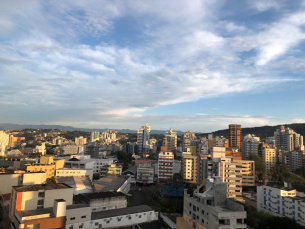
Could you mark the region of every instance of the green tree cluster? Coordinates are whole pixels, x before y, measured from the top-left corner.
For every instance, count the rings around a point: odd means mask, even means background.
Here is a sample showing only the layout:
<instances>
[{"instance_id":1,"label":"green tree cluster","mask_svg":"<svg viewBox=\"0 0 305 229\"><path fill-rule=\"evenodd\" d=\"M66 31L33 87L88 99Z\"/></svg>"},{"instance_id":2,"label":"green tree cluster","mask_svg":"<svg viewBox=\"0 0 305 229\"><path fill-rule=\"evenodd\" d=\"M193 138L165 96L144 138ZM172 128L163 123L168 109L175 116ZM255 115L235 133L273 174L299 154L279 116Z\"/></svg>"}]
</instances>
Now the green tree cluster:
<instances>
[{"instance_id":1,"label":"green tree cluster","mask_svg":"<svg viewBox=\"0 0 305 229\"><path fill-rule=\"evenodd\" d=\"M132 156L125 151L121 150L123 151L118 151L113 154L116 155L118 159L118 161L123 163L123 167L122 169L123 171L127 169L128 169L129 165L130 162L131 164L132 160Z\"/></svg>"},{"instance_id":2,"label":"green tree cluster","mask_svg":"<svg viewBox=\"0 0 305 229\"><path fill-rule=\"evenodd\" d=\"M259 181L263 181L264 177L265 179L266 171L265 166L262 160L262 158L257 155L253 153L250 153L248 157L249 160L253 160L255 164L255 170L256 176L258 180Z\"/></svg>"}]
</instances>

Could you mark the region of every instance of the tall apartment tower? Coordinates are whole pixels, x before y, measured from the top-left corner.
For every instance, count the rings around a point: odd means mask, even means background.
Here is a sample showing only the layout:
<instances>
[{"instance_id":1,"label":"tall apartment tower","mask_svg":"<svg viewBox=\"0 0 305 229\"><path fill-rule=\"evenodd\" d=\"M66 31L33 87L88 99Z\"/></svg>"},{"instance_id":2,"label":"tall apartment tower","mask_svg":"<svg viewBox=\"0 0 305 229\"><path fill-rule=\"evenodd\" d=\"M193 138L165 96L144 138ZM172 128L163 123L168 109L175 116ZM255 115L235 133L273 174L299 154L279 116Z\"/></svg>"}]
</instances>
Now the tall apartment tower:
<instances>
[{"instance_id":1,"label":"tall apartment tower","mask_svg":"<svg viewBox=\"0 0 305 229\"><path fill-rule=\"evenodd\" d=\"M258 147L260 139L261 138L254 136L256 135L247 134L249 135L244 136L242 144L242 158L243 160L248 159L250 153L254 153L254 154L258 155Z\"/></svg>"},{"instance_id":2,"label":"tall apartment tower","mask_svg":"<svg viewBox=\"0 0 305 229\"><path fill-rule=\"evenodd\" d=\"M186 132L183 136L183 148L187 148L191 146L191 141L195 139L196 139L196 138L195 134L190 131Z\"/></svg>"},{"instance_id":3,"label":"tall apartment tower","mask_svg":"<svg viewBox=\"0 0 305 229\"><path fill-rule=\"evenodd\" d=\"M174 169L174 154L171 152L167 152L161 151L158 156L158 171L159 175L158 176L158 181L161 182L171 181L173 179Z\"/></svg>"},{"instance_id":4,"label":"tall apartment tower","mask_svg":"<svg viewBox=\"0 0 305 229\"><path fill-rule=\"evenodd\" d=\"M303 140L303 136L297 133L293 130L287 127L286 129L285 126L281 126L280 129L278 129L274 132L275 144L277 148L277 149L281 149L287 151L300 150L304 150Z\"/></svg>"},{"instance_id":5,"label":"tall apartment tower","mask_svg":"<svg viewBox=\"0 0 305 229\"><path fill-rule=\"evenodd\" d=\"M234 124L230 124L229 127L229 146L232 147L238 147L238 149L241 149L242 135L241 125Z\"/></svg>"},{"instance_id":6,"label":"tall apartment tower","mask_svg":"<svg viewBox=\"0 0 305 229\"><path fill-rule=\"evenodd\" d=\"M172 129L171 127L169 132L166 132L164 139L164 146L167 146L167 150L170 151L176 150L177 148L177 133L172 131Z\"/></svg>"},{"instance_id":7,"label":"tall apartment tower","mask_svg":"<svg viewBox=\"0 0 305 229\"><path fill-rule=\"evenodd\" d=\"M150 147L149 141L150 139L150 135L151 127L147 125L149 124L147 122L145 125L138 129L137 136L138 154L142 154L144 151L148 151L149 153Z\"/></svg>"}]
</instances>

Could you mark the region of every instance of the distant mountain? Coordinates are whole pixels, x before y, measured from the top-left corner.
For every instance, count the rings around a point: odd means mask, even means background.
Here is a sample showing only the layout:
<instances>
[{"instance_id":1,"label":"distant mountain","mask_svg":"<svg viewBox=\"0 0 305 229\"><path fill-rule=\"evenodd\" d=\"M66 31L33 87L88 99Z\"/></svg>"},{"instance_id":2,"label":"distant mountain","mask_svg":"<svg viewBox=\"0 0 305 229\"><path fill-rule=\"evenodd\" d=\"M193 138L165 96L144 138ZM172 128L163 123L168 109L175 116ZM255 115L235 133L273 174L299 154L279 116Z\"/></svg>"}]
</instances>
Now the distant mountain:
<instances>
[{"instance_id":1,"label":"distant mountain","mask_svg":"<svg viewBox=\"0 0 305 229\"><path fill-rule=\"evenodd\" d=\"M69 131L79 130L80 131L86 131L91 132L96 130L100 132L103 132L109 129L113 129L111 128L98 129L84 128L78 128L70 126L54 125L47 125L43 124L35 125L19 124L5 123L0 123L0 129L19 130L28 128L37 129L55 129ZM118 132L123 133L137 133L137 130L123 129L117 129ZM165 134L166 131L162 130L151 130L151 134ZM183 134L185 133L181 131L176 131L178 135Z\"/></svg>"},{"instance_id":2,"label":"distant mountain","mask_svg":"<svg viewBox=\"0 0 305 229\"><path fill-rule=\"evenodd\" d=\"M275 126L264 126L258 127L242 128L242 133L243 135L250 134L254 134L259 137L264 138L272 136L274 136L274 131L280 127L282 125L277 125ZM282 124L286 127L288 127L292 129L296 132L304 136L305 136L305 123L294 123L292 124ZM223 136L229 137L229 129L223 129L225 130L220 130L213 132L214 135Z\"/></svg>"}]
</instances>

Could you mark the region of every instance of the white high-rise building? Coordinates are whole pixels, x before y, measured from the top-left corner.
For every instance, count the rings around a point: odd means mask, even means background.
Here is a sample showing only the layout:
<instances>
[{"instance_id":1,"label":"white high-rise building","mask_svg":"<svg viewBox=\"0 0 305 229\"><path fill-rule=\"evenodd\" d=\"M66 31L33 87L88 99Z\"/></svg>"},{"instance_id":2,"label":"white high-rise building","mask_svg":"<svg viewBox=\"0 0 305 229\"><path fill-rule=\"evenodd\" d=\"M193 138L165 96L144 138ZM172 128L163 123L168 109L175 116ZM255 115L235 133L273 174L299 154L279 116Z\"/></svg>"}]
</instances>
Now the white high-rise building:
<instances>
[{"instance_id":1,"label":"white high-rise building","mask_svg":"<svg viewBox=\"0 0 305 229\"><path fill-rule=\"evenodd\" d=\"M242 144L242 158L243 160L248 159L249 153L253 153L257 155L258 155L258 146L260 139L260 138L254 135L249 134L245 136L244 137Z\"/></svg>"},{"instance_id":2,"label":"white high-rise building","mask_svg":"<svg viewBox=\"0 0 305 229\"><path fill-rule=\"evenodd\" d=\"M9 143L10 139L9 134L5 133L4 131L0 131L0 155L3 156L5 155L9 146Z\"/></svg>"},{"instance_id":3,"label":"white high-rise building","mask_svg":"<svg viewBox=\"0 0 305 229\"><path fill-rule=\"evenodd\" d=\"M287 151L300 150L304 150L303 140L303 136L297 133L293 130L287 127L286 129L285 126L281 126L280 129L278 129L274 132L275 142L277 149L281 149Z\"/></svg>"},{"instance_id":4,"label":"white high-rise building","mask_svg":"<svg viewBox=\"0 0 305 229\"><path fill-rule=\"evenodd\" d=\"M150 139L150 135L151 127L147 125L149 124L147 122L145 125L138 129L137 136L138 154L142 154L144 151L148 151L149 153L150 147L149 141Z\"/></svg>"},{"instance_id":5,"label":"white high-rise building","mask_svg":"<svg viewBox=\"0 0 305 229\"><path fill-rule=\"evenodd\" d=\"M98 131L93 131L95 132L91 132L91 142L96 142L94 141L99 140L100 134Z\"/></svg>"}]
</instances>

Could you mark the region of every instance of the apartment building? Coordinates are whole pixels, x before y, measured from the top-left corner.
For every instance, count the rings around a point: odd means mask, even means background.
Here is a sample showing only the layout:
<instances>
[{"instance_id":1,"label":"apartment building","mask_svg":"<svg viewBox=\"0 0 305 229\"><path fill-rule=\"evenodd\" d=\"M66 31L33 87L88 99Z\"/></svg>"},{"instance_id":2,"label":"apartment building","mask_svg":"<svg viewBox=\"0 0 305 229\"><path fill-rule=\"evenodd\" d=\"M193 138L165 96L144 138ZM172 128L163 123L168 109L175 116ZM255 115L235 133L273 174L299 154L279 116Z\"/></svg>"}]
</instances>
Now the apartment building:
<instances>
[{"instance_id":1,"label":"apartment building","mask_svg":"<svg viewBox=\"0 0 305 229\"><path fill-rule=\"evenodd\" d=\"M167 152L161 151L158 156L158 181L161 182L171 181L173 179L174 169L174 154L171 152Z\"/></svg>"},{"instance_id":2,"label":"apartment building","mask_svg":"<svg viewBox=\"0 0 305 229\"><path fill-rule=\"evenodd\" d=\"M280 217L286 217L294 219L298 223L305 226L305 194L296 190L292 188L288 185L285 187L274 186L274 187L262 185L257 187L257 211L261 211Z\"/></svg>"},{"instance_id":3,"label":"apartment building","mask_svg":"<svg viewBox=\"0 0 305 229\"><path fill-rule=\"evenodd\" d=\"M81 145L85 145L87 142L87 138L85 138L82 136L78 137L75 137L75 144L79 146Z\"/></svg>"},{"instance_id":4,"label":"apartment building","mask_svg":"<svg viewBox=\"0 0 305 229\"><path fill-rule=\"evenodd\" d=\"M70 168L61 168L56 170L56 177L60 177L75 176L82 176L80 177L86 176L90 177L92 180L93 176L93 170L91 169L86 169Z\"/></svg>"},{"instance_id":5,"label":"apartment building","mask_svg":"<svg viewBox=\"0 0 305 229\"><path fill-rule=\"evenodd\" d=\"M170 130L167 132L166 133L164 139L164 146L166 146L168 151L172 151L177 149L177 134L175 131L174 133L171 127Z\"/></svg>"},{"instance_id":6,"label":"apartment building","mask_svg":"<svg viewBox=\"0 0 305 229\"><path fill-rule=\"evenodd\" d=\"M244 209L243 205L239 204L235 202L231 199L227 198L227 192L226 183L222 182L220 177L216 177L206 180L206 191L202 193L198 192L203 184L196 189L193 194L188 194L185 189L184 196L184 202L183 217L177 217L176 229L189 229L194 228L203 229L226 228L234 229L237 228L246 228L245 220L246 218L246 212Z\"/></svg>"},{"instance_id":7,"label":"apartment building","mask_svg":"<svg viewBox=\"0 0 305 229\"><path fill-rule=\"evenodd\" d=\"M238 147L238 149L241 149L242 136L242 132L241 125L234 124L230 124L229 127L229 146L232 147Z\"/></svg>"},{"instance_id":8,"label":"apartment building","mask_svg":"<svg viewBox=\"0 0 305 229\"><path fill-rule=\"evenodd\" d=\"M183 136L182 142L183 148L187 148L191 146L191 141L195 140L196 138L195 134L190 131L186 132Z\"/></svg>"},{"instance_id":9,"label":"apartment building","mask_svg":"<svg viewBox=\"0 0 305 229\"><path fill-rule=\"evenodd\" d=\"M189 153L184 153L182 156L181 172L181 176L183 180L183 182L188 183L197 183L197 170L198 156L193 156Z\"/></svg>"},{"instance_id":10,"label":"apartment building","mask_svg":"<svg viewBox=\"0 0 305 229\"><path fill-rule=\"evenodd\" d=\"M26 164L25 167L25 171L28 172L42 172L46 173L46 178L52 178L50 177L55 176L56 166L55 164Z\"/></svg>"},{"instance_id":11,"label":"apartment building","mask_svg":"<svg viewBox=\"0 0 305 229\"><path fill-rule=\"evenodd\" d=\"M285 151L302 150L304 150L303 140L303 136L297 133L293 130L287 127L286 129L285 126L282 126L274 132L275 144L277 148L277 149L281 149Z\"/></svg>"},{"instance_id":12,"label":"apartment building","mask_svg":"<svg viewBox=\"0 0 305 229\"><path fill-rule=\"evenodd\" d=\"M291 171L295 171L300 168L302 167L303 153L303 151L294 151L290 152L279 150L278 155L279 163L281 164L285 164Z\"/></svg>"},{"instance_id":13,"label":"apartment building","mask_svg":"<svg viewBox=\"0 0 305 229\"><path fill-rule=\"evenodd\" d=\"M151 184L154 183L154 168L149 161L148 163L144 163L140 164L139 165L137 168L137 183L147 184Z\"/></svg>"},{"instance_id":14,"label":"apartment building","mask_svg":"<svg viewBox=\"0 0 305 229\"><path fill-rule=\"evenodd\" d=\"M254 153L254 154L258 155L258 146L260 139L261 138L254 136L256 135L247 134L249 135L244 136L242 143L242 159L244 160L248 159L250 153Z\"/></svg>"},{"instance_id":15,"label":"apartment building","mask_svg":"<svg viewBox=\"0 0 305 229\"><path fill-rule=\"evenodd\" d=\"M150 138L150 133L151 129L150 125L149 127L147 122L145 125L138 129L137 134L137 138L138 154L141 155L145 151L149 152L150 148L149 142Z\"/></svg>"},{"instance_id":16,"label":"apartment building","mask_svg":"<svg viewBox=\"0 0 305 229\"><path fill-rule=\"evenodd\" d=\"M0 156L4 156L6 154L8 147L9 149L10 135L5 132L1 130L0 133Z\"/></svg>"},{"instance_id":17,"label":"apartment building","mask_svg":"<svg viewBox=\"0 0 305 229\"><path fill-rule=\"evenodd\" d=\"M18 186L12 186L12 192L11 201L9 215L11 222L14 218L16 211L25 211L53 207L54 201L56 199L64 199L68 204L72 204L73 194L73 188L65 184L60 184L49 183L45 184L26 185Z\"/></svg>"},{"instance_id":18,"label":"apartment building","mask_svg":"<svg viewBox=\"0 0 305 229\"><path fill-rule=\"evenodd\" d=\"M113 164L109 165L105 165L101 167L100 168L100 173L101 177L108 175L115 175L117 176L122 174L122 166L120 165Z\"/></svg>"},{"instance_id":19,"label":"apartment building","mask_svg":"<svg viewBox=\"0 0 305 229\"><path fill-rule=\"evenodd\" d=\"M277 161L277 155L276 148L272 148L266 147L262 150L262 159L264 163L265 167L267 171L270 171L272 167L274 167Z\"/></svg>"}]
</instances>

